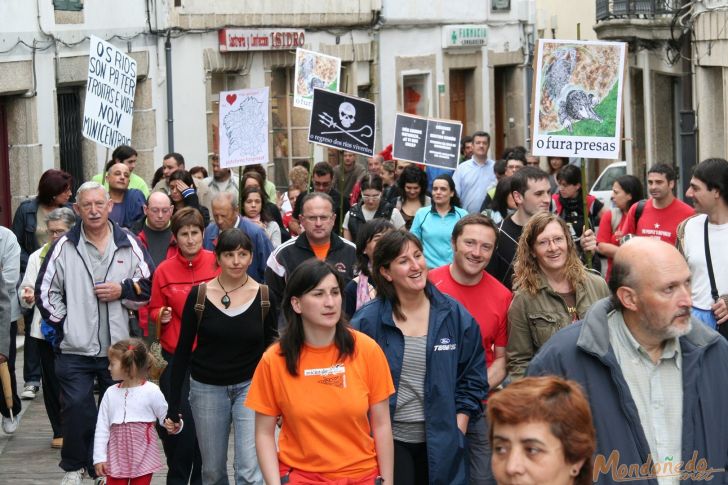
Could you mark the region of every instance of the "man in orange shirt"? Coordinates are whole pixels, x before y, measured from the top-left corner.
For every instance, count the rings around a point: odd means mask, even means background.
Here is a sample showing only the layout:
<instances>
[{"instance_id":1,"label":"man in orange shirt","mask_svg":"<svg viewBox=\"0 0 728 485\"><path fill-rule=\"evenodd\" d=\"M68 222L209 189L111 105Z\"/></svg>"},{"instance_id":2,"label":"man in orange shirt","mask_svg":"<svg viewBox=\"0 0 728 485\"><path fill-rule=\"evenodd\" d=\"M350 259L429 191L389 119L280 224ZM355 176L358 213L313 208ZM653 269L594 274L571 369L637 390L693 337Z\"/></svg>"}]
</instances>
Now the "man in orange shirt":
<instances>
[{"instance_id":1,"label":"man in orange shirt","mask_svg":"<svg viewBox=\"0 0 728 485\"><path fill-rule=\"evenodd\" d=\"M327 194L319 192L307 193L302 200L299 222L304 231L301 235L278 246L270 256L265 273L265 281L278 302L281 300L288 275L304 261L314 257L332 264L344 280L345 285L353 278L356 261L356 245L336 235L333 231L335 217L333 199Z\"/></svg>"}]
</instances>

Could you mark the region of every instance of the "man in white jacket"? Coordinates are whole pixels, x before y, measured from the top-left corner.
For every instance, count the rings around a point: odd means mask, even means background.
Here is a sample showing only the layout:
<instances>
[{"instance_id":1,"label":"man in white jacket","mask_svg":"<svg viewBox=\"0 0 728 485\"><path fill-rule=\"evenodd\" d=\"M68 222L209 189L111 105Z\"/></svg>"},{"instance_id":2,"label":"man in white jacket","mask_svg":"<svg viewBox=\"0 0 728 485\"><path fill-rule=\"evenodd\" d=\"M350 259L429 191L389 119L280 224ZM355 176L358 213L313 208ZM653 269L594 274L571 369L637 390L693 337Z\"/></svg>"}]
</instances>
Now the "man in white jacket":
<instances>
[{"instance_id":1,"label":"man in white jacket","mask_svg":"<svg viewBox=\"0 0 728 485\"><path fill-rule=\"evenodd\" d=\"M108 386L113 383L108 368L107 348L117 341L129 338L129 312L147 303L150 293L153 264L148 253L136 238L108 220L112 205L109 195L101 185L95 182L86 182L77 190L77 202L74 206L82 221L56 241L44 260L35 287L36 302L43 318L55 330L54 345L57 350L55 369L60 384L62 405L61 414L63 441L60 466L66 472L62 485L80 484L86 472L93 476L92 445L97 413L93 392L94 380L99 380L100 398Z\"/></svg>"}]
</instances>

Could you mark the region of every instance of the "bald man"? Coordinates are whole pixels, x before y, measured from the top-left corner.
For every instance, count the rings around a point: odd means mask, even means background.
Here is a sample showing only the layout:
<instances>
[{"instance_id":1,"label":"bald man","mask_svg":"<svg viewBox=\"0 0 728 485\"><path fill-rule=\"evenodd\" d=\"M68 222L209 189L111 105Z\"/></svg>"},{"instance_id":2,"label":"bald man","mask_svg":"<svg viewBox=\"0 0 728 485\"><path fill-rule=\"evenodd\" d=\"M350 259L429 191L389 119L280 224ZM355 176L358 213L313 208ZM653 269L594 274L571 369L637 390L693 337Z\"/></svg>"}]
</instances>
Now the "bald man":
<instances>
[{"instance_id":1,"label":"bald man","mask_svg":"<svg viewBox=\"0 0 728 485\"><path fill-rule=\"evenodd\" d=\"M551 338L532 361L527 371L528 375L557 375L580 382L588 395L597 433L597 446L592 479L601 484L620 483L614 479L636 480L640 483L679 484L681 479L696 482L710 478L690 474L680 475L689 460L703 460L707 469L719 469L720 481L725 479L723 470L728 456L728 415L724 410L728 399L728 387L721 384L728 372L728 343L716 332L691 317L691 275L685 260L675 248L664 242L647 238L636 238L621 246L615 255L610 282L611 297L595 303L582 321L564 329ZM628 477L620 477L616 469L625 464L631 471ZM675 468L681 462L685 464L676 475Z\"/></svg>"}]
</instances>

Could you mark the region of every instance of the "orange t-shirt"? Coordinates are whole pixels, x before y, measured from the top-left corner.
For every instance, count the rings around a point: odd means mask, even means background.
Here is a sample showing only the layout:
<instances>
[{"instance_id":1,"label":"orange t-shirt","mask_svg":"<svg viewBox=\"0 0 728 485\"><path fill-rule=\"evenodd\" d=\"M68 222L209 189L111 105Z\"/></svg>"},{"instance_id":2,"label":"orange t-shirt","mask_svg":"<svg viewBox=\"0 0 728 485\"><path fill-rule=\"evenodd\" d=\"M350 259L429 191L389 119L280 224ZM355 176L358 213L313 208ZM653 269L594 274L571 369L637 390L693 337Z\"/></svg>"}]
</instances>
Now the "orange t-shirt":
<instances>
[{"instance_id":1,"label":"orange t-shirt","mask_svg":"<svg viewBox=\"0 0 728 485\"><path fill-rule=\"evenodd\" d=\"M301 352L297 376L290 376L278 343L271 346L264 354L255 372L245 405L259 413L270 416L283 416L283 422L279 439L279 461L293 469L320 474L328 478L357 478L372 472L378 465L374 440L371 434L368 413L371 406L389 398L395 391L386 358L378 344L365 334L351 330L355 338L355 353L342 362L337 362L338 350L334 344L323 348L315 348L305 345Z\"/></svg>"},{"instance_id":2,"label":"orange t-shirt","mask_svg":"<svg viewBox=\"0 0 728 485\"><path fill-rule=\"evenodd\" d=\"M321 261L325 261L327 255L330 248L330 242L320 245L310 244L316 258Z\"/></svg>"}]
</instances>

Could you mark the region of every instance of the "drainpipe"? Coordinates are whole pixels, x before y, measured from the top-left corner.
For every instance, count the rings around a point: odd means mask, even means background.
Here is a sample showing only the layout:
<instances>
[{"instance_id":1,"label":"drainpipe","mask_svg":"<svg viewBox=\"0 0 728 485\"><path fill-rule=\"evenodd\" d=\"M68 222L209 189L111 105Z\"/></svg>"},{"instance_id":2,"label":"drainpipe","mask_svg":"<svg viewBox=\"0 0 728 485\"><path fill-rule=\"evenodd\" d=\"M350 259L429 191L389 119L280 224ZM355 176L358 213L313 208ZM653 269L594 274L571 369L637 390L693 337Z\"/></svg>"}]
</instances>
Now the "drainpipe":
<instances>
[{"instance_id":1,"label":"drainpipe","mask_svg":"<svg viewBox=\"0 0 728 485\"><path fill-rule=\"evenodd\" d=\"M680 80L681 104L679 116L680 144L680 182L682 187L678 187L678 197L682 198L689 185L693 167L698 163L697 154L697 130L696 115L693 104L693 66L691 62L692 50L691 35L686 35L681 50L682 75ZM688 2L683 0L683 8L687 7Z\"/></svg>"},{"instance_id":2,"label":"drainpipe","mask_svg":"<svg viewBox=\"0 0 728 485\"><path fill-rule=\"evenodd\" d=\"M172 57L171 59L172 49L170 35L168 31L165 43L166 65L166 74L167 112L168 149L168 152L174 152L174 128L173 105L172 78Z\"/></svg>"}]
</instances>

